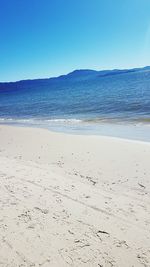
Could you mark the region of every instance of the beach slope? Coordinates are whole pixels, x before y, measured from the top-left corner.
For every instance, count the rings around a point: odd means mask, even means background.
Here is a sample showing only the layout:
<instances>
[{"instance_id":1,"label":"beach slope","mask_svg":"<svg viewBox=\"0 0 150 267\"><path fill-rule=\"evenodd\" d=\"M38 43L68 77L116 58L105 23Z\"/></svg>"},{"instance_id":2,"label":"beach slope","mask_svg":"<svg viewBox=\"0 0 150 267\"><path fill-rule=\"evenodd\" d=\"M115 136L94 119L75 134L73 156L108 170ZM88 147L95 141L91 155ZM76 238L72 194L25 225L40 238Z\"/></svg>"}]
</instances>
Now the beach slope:
<instances>
[{"instance_id":1,"label":"beach slope","mask_svg":"<svg viewBox=\"0 0 150 267\"><path fill-rule=\"evenodd\" d=\"M131 267L150 266L150 143L126 140L108 137L71 135L60 133L55 133L42 129L6 126L0 126L0 266L15 267L37 266L47 267L70 266Z\"/></svg>"}]
</instances>

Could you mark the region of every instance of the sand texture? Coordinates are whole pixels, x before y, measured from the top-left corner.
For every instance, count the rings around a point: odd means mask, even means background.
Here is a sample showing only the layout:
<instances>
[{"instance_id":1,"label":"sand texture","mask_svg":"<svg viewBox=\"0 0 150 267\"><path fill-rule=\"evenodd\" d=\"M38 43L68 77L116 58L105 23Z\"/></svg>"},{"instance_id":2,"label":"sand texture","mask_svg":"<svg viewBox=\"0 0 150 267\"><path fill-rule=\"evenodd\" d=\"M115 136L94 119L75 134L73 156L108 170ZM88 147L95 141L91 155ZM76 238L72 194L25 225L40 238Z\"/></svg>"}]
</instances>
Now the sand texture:
<instances>
[{"instance_id":1,"label":"sand texture","mask_svg":"<svg viewBox=\"0 0 150 267\"><path fill-rule=\"evenodd\" d=\"M150 267L150 143L124 140L109 137L68 135L61 133L53 133L47 130L6 126L0 126L0 266L5 267L62 267L73 266L78 267L83 266L96 267Z\"/></svg>"}]
</instances>

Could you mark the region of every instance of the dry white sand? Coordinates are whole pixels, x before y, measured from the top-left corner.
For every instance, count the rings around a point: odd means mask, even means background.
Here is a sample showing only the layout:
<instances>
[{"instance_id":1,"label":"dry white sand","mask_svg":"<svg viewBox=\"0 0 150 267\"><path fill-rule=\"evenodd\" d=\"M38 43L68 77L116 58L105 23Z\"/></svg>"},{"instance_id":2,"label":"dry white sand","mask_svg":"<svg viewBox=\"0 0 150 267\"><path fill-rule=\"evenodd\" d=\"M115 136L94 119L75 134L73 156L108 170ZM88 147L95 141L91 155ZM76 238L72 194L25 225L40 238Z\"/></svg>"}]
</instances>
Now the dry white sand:
<instances>
[{"instance_id":1,"label":"dry white sand","mask_svg":"<svg viewBox=\"0 0 150 267\"><path fill-rule=\"evenodd\" d=\"M106 137L92 136L77 136L58 133L53 133L43 129L20 128L7 126L0 126L0 266L15 267L44 266L42 267L68 266L131 267L150 266L150 143L124 140Z\"/></svg>"}]
</instances>

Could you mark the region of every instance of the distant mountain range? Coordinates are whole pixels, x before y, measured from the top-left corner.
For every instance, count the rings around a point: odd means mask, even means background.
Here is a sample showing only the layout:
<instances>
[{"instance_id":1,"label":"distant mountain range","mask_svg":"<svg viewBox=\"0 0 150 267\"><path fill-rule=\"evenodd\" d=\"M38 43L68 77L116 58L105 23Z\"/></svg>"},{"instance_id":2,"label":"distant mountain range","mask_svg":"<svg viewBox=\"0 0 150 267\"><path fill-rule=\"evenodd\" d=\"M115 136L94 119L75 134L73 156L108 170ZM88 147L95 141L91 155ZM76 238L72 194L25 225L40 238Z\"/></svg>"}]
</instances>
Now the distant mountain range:
<instances>
[{"instance_id":1,"label":"distant mountain range","mask_svg":"<svg viewBox=\"0 0 150 267\"><path fill-rule=\"evenodd\" d=\"M102 78L107 78L115 76L117 79L117 76L131 74L149 73L150 75L150 66L147 66L142 68L125 69L103 70L99 71L87 69L83 69L75 70L72 72L66 75L62 75L57 77L49 78L23 80L14 82L0 82L0 90L22 89L24 88L29 89L31 86L33 90L33 88L38 86L43 87L48 86L50 87L54 85L62 85L70 83L77 83L81 82L81 83L90 81L95 80L98 82L100 82Z\"/></svg>"}]
</instances>

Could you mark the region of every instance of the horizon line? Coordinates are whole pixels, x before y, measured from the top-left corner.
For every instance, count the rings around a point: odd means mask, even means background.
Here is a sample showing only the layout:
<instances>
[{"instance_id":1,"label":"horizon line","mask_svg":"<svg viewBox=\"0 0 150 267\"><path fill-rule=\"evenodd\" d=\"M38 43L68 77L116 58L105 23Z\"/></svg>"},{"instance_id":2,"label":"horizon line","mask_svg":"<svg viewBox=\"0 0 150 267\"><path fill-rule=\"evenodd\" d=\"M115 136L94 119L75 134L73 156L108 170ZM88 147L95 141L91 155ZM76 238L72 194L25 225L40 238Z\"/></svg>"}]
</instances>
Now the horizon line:
<instances>
[{"instance_id":1,"label":"horizon line","mask_svg":"<svg viewBox=\"0 0 150 267\"><path fill-rule=\"evenodd\" d=\"M29 81L44 80L49 79L58 78L62 76L66 76L76 71L81 71L86 70L98 72L105 71L110 71L117 70L115 71L123 70L127 70L142 69L150 67L150 65L146 65L146 66L137 67L127 68L118 68L102 69L98 69L82 68L74 69L69 72L55 76L46 77L32 78L27 78L19 80L11 81L0 81L0 84L5 83L15 83L25 81Z\"/></svg>"}]
</instances>

